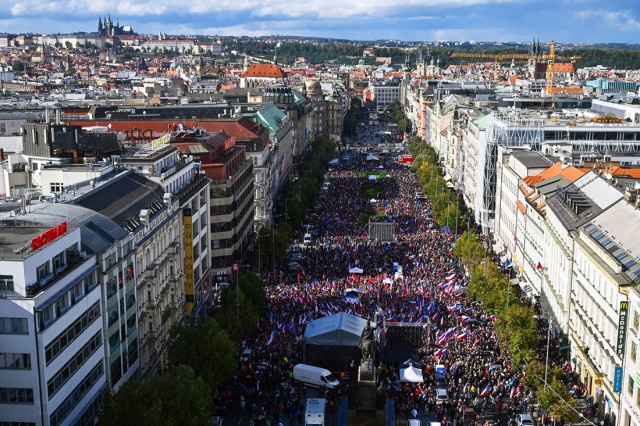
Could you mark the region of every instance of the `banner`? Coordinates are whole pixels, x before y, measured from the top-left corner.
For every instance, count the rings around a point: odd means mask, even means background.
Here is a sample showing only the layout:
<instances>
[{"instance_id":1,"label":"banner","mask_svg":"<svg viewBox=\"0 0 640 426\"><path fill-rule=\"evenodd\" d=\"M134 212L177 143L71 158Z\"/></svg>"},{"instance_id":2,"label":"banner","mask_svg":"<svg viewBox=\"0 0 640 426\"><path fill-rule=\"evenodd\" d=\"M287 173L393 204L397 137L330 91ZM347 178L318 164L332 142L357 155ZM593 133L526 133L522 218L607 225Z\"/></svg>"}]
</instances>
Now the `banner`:
<instances>
[{"instance_id":1,"label":"banner","mask_svg":"<svg viewBox=\"0 0 640 426\"><path fill-rule=\"evenodd\" d=\"M194 285L193 256L193 246L192 223L192 213L190 208L183 208L183 214L184 244L185 260L184 264L185 270L185 290L186 312L187 318L191 315L194 305L195 298Z\"/></svg>"},{"instance_id":2,"label":"banner","mask_svg":"<svg viewBox=\"0 0 640 426\"><path fill-rule=\"evenodd\" d=\"M620 304L619 314L618 335L616 350L617 354L622 358L624 356L624 352L626 339L626 331L628 319L628 301L621 301Z\"/></svg>"}]
</instances>

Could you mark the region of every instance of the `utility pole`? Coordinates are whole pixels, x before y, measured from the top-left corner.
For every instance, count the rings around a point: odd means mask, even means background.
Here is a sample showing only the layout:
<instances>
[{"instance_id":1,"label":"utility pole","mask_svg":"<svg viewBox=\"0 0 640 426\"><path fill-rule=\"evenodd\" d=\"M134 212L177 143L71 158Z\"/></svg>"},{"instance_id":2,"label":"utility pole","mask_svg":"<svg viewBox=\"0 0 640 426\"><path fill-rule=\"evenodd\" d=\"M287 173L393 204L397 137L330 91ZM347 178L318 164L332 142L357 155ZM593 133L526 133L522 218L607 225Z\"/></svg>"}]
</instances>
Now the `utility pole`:
<instances>
[{"instance_id":1,"label":"utility pole","mask_svg":"<svg viewBox=\"0 0 640 426\"><path fill-rule=\"evenodd\" d=\"M236 298L237 312L237 316L238 326L240 323L240 309L239 288L239 276L240 262L236 261L235 261L233 262L232 263L232 273L235 272L236 274Z\"/></svg>"},{"instance_id":2,"label":"utility pole","mask_svg":"<svg viewBox=\"0 0 640 426\"><path fill-rule=\"evenodd\" d=\"M548 385L547 379L548 369L549 356L550 338L550 333L552 324L552 320L548 320L547 346L546 351L545 369L544 378L544 387L545 391ZM543 425L545 424L544 419L545 421L545 416L543 415L542 419Z\"/></svg>"}]
</instances>

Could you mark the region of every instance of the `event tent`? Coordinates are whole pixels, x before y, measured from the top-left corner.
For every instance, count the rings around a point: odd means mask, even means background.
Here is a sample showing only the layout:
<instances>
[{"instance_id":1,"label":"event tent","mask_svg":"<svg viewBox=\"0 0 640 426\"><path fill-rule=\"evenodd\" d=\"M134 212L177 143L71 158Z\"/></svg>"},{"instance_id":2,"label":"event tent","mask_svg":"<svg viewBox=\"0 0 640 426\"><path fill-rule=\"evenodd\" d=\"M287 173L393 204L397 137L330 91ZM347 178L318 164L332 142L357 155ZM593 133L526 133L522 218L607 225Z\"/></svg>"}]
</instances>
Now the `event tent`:
<instances>
[{"instance_id":1,"label":"event tent","mask_svg":"<svg viewBox=\"0 0 640 426\"><path fill-rule=\"evenodd\" d=\"M354 362L359 363L362 356L358 343L363 330L367 324L367 320L345 313L341 312L336 314L317 319L308 323L304 334L303 357L304 363L328 369L333 372L345 372L350 371L350 364ZM376 325L371 322L372 327Z\"/></svg>"},{"instance_id":2,"label":"event tent","mask_svg":"<svg viewBox=\"0 0 640 426\"><path fill-rule=\"evenodd\" d=\"M409 364L409 366L405 368L400 369L400 381L402 382L419 383L423 383L423 378L422 371L418 368L414 367L413 364Z\"/></svg>"},{"instance_id":3,"label":"event tent","mask_svg":"<svg viewBox=\"0 0 640 426\"><path fill-rule=\"evenodd\" d=\"M344 312L343 312L317 319L308 323L304 335L305 343L313 345L352 346L357 346L363 330L367 324L367 320L361 318Z\"/></svg>"}]
</instances>

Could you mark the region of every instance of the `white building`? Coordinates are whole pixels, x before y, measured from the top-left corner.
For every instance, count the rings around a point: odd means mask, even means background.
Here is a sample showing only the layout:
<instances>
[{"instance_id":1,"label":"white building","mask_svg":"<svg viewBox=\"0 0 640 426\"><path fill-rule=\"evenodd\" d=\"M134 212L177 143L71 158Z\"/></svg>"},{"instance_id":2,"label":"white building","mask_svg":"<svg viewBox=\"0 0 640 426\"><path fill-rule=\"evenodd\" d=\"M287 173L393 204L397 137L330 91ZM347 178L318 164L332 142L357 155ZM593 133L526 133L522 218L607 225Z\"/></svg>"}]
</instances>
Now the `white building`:
<instances>
[{"instance_id":1,"label":"white building","mask_svg":"<svg viewBox=\"0 0 640 426\"><path fill-rule=\"evenodd\" d=\"M31 206L29 212L20 216L3 217L0 221L3 238L0 266L0 396L0 423L41 425L92 424L103 402L104 393L108 385L116 389L138 370L137 323L134 282L125 279L132 275L135 265L131 255L132 243L124 231L106 217L81 207L58 204ZM125 295L133 295L133 309L125 309ZM116 315L107 315L107 308Z\"/></svg>"},{"instance_id":2,"label":"white building","mask_svg":"<svg viewBox=\"0 0 640 426\"><path fill-rule=\"evenodd\" d=\"M622 365L625 343L619 332L620 322L624 330L628 305L629 287L640 282L640 259L636 253L640 253L640 246L636 235L629 231L629 225L640 222L640 214L635 207L604 187L589 194L596 205L609 204L608 208L581 227L575 241L572 292L572 302L569 319L569 335L572 352L576 360L575 368L602 415L610 416L613 424L621 424L616 421L620 406L620 395L613 391L615 368ZM574 194L572 203L580 210L581 206L579 194ZM576 182L593 176L592 172ZM612 205L616 199L620 201Z\"/></svg>"},{"instance_id":3,"label":"white building","mask_svg":"<svg viewBox=\"0 0 640 426\"><path fill-rule=\"evenodd\" d=\"M629 289L626 328L626 341L623 365L618 371L618 380L620 387L620 403L621 407L619 424L627 426L640 426L640 408L638 402L640 399L640 362L638 350L640 343L640 293L637 287L631 286Z\"/></svg>"},{"instance_id":4,"label":"white building","mask_svg":"<svg viewBox=\"0 0 640 426\"><path fill-rule=\"evenodd\" d=\"M390 104L394 101L400 99L400 85L399 81L394 80L381 83L374 83L370 85L372 99L376 104L377 111L384 111L387 107Z\"/></svg>"}]
</instances>

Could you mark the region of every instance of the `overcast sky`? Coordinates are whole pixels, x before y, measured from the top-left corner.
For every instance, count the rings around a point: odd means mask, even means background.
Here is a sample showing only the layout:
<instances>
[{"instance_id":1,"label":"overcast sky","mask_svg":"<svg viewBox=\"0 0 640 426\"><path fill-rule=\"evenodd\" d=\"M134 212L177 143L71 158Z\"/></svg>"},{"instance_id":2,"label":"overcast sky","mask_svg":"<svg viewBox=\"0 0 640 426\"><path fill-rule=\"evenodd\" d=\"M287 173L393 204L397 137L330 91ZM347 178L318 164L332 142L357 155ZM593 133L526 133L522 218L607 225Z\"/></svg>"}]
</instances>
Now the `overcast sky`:
<instances>
[{"instance_id":1,"label":"overcast sky","mask_svg":"<svg viewBox=\"0 0 640 426\"><path fill-rule=\"evenodd\" d=\"M305 0L194 0L186 1L164 0L0 0L0 32L21 33L66 33L78 31L97 31L98 18L110 13L112 20L123 25L130 25L138 33L157 34L160 30L168 34L235 35L289 35L330 37L362 40L393 39L412 41L530 41L534 36L542 41L596 43L613 42L640 43L640 0Z\"/></svg>"}]
</instances>

